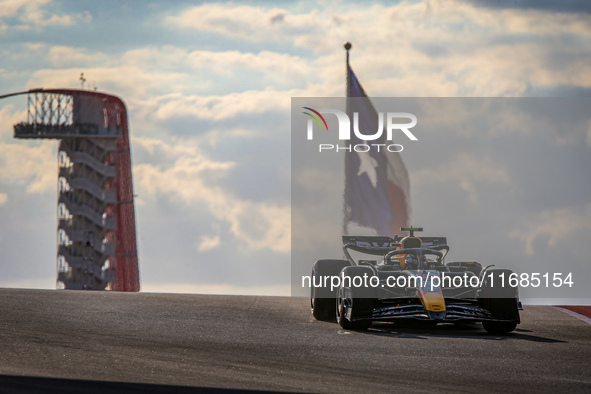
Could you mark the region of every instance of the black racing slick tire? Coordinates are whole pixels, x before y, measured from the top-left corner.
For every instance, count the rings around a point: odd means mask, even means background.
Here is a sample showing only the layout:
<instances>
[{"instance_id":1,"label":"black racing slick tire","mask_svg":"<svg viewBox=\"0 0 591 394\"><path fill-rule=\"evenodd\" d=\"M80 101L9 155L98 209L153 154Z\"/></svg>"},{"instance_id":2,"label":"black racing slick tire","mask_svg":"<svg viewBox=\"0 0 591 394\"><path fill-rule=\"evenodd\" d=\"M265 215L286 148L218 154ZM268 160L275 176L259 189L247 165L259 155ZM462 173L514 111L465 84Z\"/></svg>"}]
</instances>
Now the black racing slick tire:
<instances>
[{"instance_id":1,"label":"black racing slick tire","mask_svg":"<svg viewBox=\"0 0 591 394\"><path fill-rule=\"evenodd\" d=\"M492 334L505 334L515 330L520 321L518 306L518 287L510 285L509 278L513 271L506 269L493 269L487 271L484 276L482 282L481 287L478 292L478 302L480 307L490 312L493 318L501 321L483 321L483 328L488 332Z\"/></svg>"},{"instance_id":2,"label":"black racing slick tire","mask_svg":"<svg viewBox=\"0 0 591 394\"><path fill-rule=\"evenodd\" d=\"M342 283L338 290L336 301L336 318L338 323L343 329L352 330L367 330L371 324L371 319L356 320L371 312L376 302L376 289L370 286L343 286L347 284ZM350 277L353 284L356 278L368 278L367 280L375 275L372 269L368 267L345 267L341 273L341 277ZM351 313L349 319L346 315L346 308L350 308Z\"/></svg>"},{"instance_id":3,"label":"black racing slick tire","mask_svg":"<svg viewBox=\"0 0 591 394\"><path fill-rule=\"evenodd\" d=\"M326 277L338 276L343 268L350 266L350 262L346 260L328 259L323 259L317 261L314 265L312 271L310 291L311 289L310 303L312 315L316 320L331 321L335 321L335 301L337 293L337 289L330 290L330 280L327 287L325 281Z\"/></svg>"}]
</instances>

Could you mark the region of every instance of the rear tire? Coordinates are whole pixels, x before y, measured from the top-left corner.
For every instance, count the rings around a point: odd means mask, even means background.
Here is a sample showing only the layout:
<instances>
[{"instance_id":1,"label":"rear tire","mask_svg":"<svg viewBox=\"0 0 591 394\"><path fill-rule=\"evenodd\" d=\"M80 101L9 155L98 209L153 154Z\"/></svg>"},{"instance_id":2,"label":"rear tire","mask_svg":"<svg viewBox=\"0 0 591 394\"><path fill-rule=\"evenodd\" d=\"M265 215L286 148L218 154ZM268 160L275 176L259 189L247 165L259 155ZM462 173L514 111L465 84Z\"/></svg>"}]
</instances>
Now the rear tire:
<instances>
[{"instance_id":1,"label":"rear tire","mask_svg":"<svg viewBox=\"0 0 591 394\"><path fill-rule=\"evenodd\" d=\"M509 286L508 277L514 272L506 269L494 269L486 272L484 276L482 285L478 292L478 301L480 307L489 311L495 319L506 320L501 322L489 321L484 321L483 326L486 331L492 334L505 334L515 330L520 321L518 306L518 288ZM504 286L500 285L504 282Z\"/></svg>"},{"instance_id":2,"label":"rear tire","mask_svg":"<svg viewBox=\"0 0 591 394\"><path fill-rule=\"evenodd\" d=\"M372 310L375 305L376 300L375 296L376 290L372 287L357 287L353 286L349 287L345 287L341 284L338 290L336 301L336 318L338 323L343 329L364 331L371 327L372 320L354 320L359 316ZM365 275L370 278L375 275L372 269L368 267L361 267L357 266L343 268L342 275L350 277L352 282L355 277L362 277ZM351 311L351 319L346 318L346 307L350 307Z\"/></svg>"},{"instance_id":3,"label":"rear tire","mask_svg":"<svg viewBox=\"0 0 591 394\"><path fill-rule=\"evenodd\" d=\"M316 262L313 267L312 272L312 280L310 301L311 313L316 320L329 321L334 321L335 317L335 302L337 289L331 291L330 286L314 287L314 283L320 284L323 277L328 276L338 276L342 269L351 265L347 260L323 259Z\"/></svg>"}]
</instances>

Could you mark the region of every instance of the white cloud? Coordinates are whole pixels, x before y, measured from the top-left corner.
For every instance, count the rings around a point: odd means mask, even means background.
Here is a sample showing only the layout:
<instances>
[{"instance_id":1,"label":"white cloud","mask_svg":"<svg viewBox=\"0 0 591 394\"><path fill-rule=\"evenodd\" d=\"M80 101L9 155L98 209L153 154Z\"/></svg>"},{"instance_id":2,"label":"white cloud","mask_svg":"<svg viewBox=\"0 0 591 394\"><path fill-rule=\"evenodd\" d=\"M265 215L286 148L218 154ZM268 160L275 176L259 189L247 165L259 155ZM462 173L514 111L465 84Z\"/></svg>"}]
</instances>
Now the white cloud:
<instances>
[{"instance_id":1,"label":"white cloud","mask_svg":"<svg viewBox=\"0 0 591 394\"><path fill-rule=\"evenodd\" d=\"M31 8L35 7L39 7L48 3L52 0L0 0L0 18L14 17L19 14L22 9L27 7Z\"/></svg>"},{"instance_id":2,"label":"white cloud","mask_svg":"<svg viewBox=\"0 0 591 394\"><path fill-rule=\"evenodd\" d=\"M216 248L221 245L221 241L219 235L215 235L217 236L201 236L199 241L197 245L197 250L201 252L206 251L208 251Z\"/></svg>"},{"instance_id":3,"label":"white cloud","mask_svg":"<svg viewBox=\"0 0 591 394\"><path fill-rule=\"evenodd\" d=\"M560 85L591 87L590 55L582 55L584 47L575 41L568 45L549 45L547 41L563 36L591 34L591 21L584 14L566 13L551 13L535 10L507 10L478 7L461 2L431 3L402 2L391 6L379 5L359 7L345 3L325 3L311 10L295 12L287 9L240 5L230 7L226 4L208 4L189 8L165 20L168 27L176 29L193 29L217 34L237 40L262 42L284 41L314 52L319 55L312 70L332 83L342 84L343 52L339 44L347 39L353 41L352 62L356 69L364 71L363 82L373 95L422 96L432 95L443 96L520 96L526 94L531 86L544 89ZM524 36L530 37L527 41L515 39Z\"/></svg>"},{"instance_id":4,"label":"white cloud","mask_svg":"<svg viewBox=\"0 0 591 394\"><path fill-rule=\"evenodd\" d=\"M56 141L27 141L27 143L17 144L0 144L0 182L11 184L26 185L26 189L27 193L43 193L57 189L57 155Z\"/></svg>"},{"instance_id":5,"label":"white cloud","mask_svg":"<svg viewBox=\"0 0 591 394\"><path fill-rule=\"evenodd\" d=\"M4 205L8 200L8 195L5 193L0 193L0 206Z\"/></svg>"},{"instance_id":6,"label":"white cloud","mask_svg":"<svg viewBox=\"0 0 591 394\"><path fill-rule=\"evenodd\" d=\"M0 18L7 18L16 17L26 25L17 26L22 30L27 30L33 27L42 26L70 26L82 21L88 22L92 20L92 15L88 12L73 14L64 14L60 15L52 13L45 8L52 3L52 0L0 0Z\"/></svg>"},{"instance_id":7,"label":"white cloud","mask_svg":"<svg viewBox=\"0 0 591 394\"><path fill-rule=\"evenodd\" d=\"M290 99L293 95L297 95L296 91L274 91L269 89L261 91L255 90L224 95L205 96L174 94L159 97L154 104L153 114L157 119L162 120L182 116L192 116L198 118L219 121L237 116L241 114L261 114L273 110L279 110L288 111L291 103Z\"/></svg>"},{"instance_id":8,"label":"white cloud","mask_svg":"<svg viewBox=\"0 0 591 394\"><path fill-rule=\"evenodd\" d=\"M174 147L164 142L142 138L135 140L153 150L160 149L164 151L177 152L178 156L168 165L140 164L134 167L134 176L136 189L143 200L158 195L174 199L189 205L204 204L217 220L228 223L232 234L245 245L252 249L268 249L279 252L288 253L291 246L290 208L271 204L261 201L256 202L243 200L217 185L217 180L227 175L236 164L235 162L220 162L212 160L204 155L189 140L182 143L176 141Z\"/></svg>"},{"instance_id":9,"label":"white cloud","mask_svg":"<svg viewBox=\"0 0 591 394\"><path fill-rule=\"evenodd\" d=\"M23 121L26 119L26 109L22 108L20 111L15 109L15 106L12 104L8 104L0 108L0 131L2 131L3 137L5 136L12 135L12 129L14 125ZM3 74L3 70L0 70L0 74Z\"/></svg>"},{"instance_id":10,"label":"white cloud","mask_svg":"<svg viewBox=\"0 0 591 394\"><path fill-rule=\"evenodd\" d=\"M193 144L188 144L183 141L173 139L167 143L161 139L138 136L133 136L131 137L133 145L138 146L144 149L152 155L157 156L162 156L167 159L175 159L181 156L196 156L198 153L198 148Z\"/></svg>"},{"instance_id":11,"label":"white cloud","mask_svg":"<svg viewBox=\"0 0 591 394\"><path fill-rule=\"evenodd\" d=\"M178 15L166 18L165 23L169 26L175 28L188 28L220 34L232 38L250 41L277 41L296 34L301 34L306 32L315 31L318 24L323 24L325 19L317 11L313 11L309 14L298 15L292 14L285 10L277 8L268 9L260 7L243 5L234 5L230 7L226 4L204 4L204 5L188 8Z\"/></svg>"},{"instance_id":12,"label":"white cloud","mask_svg":"<svg viewBox=\"0 0 591 394\"><path fill-rule=\"evenodd\" d=\"M289 253L291 249L291 210L289 206L277 206L266 203L243 201L232 198L229 201L210 205L212 212L218 219L230 221L231 231L236 237L244 242L252 249L261 249L265 248L282 253Z\"/></svg>"},{"instance_id":13,"label":"white cloud","mask_svg":"<svg viewBox=\"0 0 591 394\"><path fill-rule=\"evenodd\" d=\"M330 94L332 90L319 87L305 88L292 88L306 80L306 76L313 73L305 61L295 56L261 50L259 54L234 51L217 52L199 51L191 52L174 47L150 48L131 50L122 55L109 55L102 52L93 53L83 48L54 46L47 49L47 58L55 68L46 68L35 71L27 83L27 88L40 87L62 87L79 88L79 73L84 71L88 87L98 87L100 91L115 92L127 102L130 110L136 111L138 119L164 121L172 117L187 116L217 121L243 114L262 114L270 110L288 110L291 96L307 96ZM227 86L234 86L229 92Z\"/></svg>"},{"instance_id":14,"label":"white cloud","mask_svg":"<svg viewBox=\"0 0 591 394\"><path fill-rule=\"evenodd\" d=\"M228 78L245 79L245 73L249 73L264 83L263 87L269 84L288 84L293 87L294 82L305 78L310 72L310 67L305 60L297 56L263 50L257 53L235 51L191 51L173 46L151 47L130 50L122 54L109 54L102 52L90 52L85 48L61 46L50 47L47 57L53 66L59 68L88 67L87 73L97 73L96 77L105 78L105 67L113 72L113 77L122 76L129 79L137 78L142 73L148 74L152 78L172 74L186 85L184 89L179 84L178 91L182 90L195 89L201 90L211 85L206 80L223 77L227 82ZM170 80L163 80L163 85L170 88ZM48 73L55 70L44 70Z\"/></svg>"},{"instance_id":15,"label":"white cloud","mask_svg":"<svg viewBox=\"0 0 591 394\"><path fill-rule=\"evenodd\" d=\"M510 178L506 169L498 162L487 156L483 157L468 153L463 153L454 158L451 162L440 164L439 166L426 168L413 173L412 183L423 184L438 182L453 184L468 193L469 199L473 204L479 202L479 191L482 184L510 184Z\"/></svg>"},{"instance_id":16,"label":"white cloud","mask_svg":"<svg viewBox=\"0 0 591 394\"><path fill-rule=\"evenodd\" d=\"M185 9L177 15L166 18L165 23L168 27L200 30L246 41L270 41L289 38L296 39L301 44L308 43L312 37L332 38L345 33L355 36L364 31L366 37L375 37L381 40L395 32L398 37L408 38L439 34L441 39L463 42L489 37L495 34L504 35L508 34L546 36L556 36L564 34L588 34L591 29L591 22L586 14L568 13L550 13L541 10L499 9L478 7L461 1L437 2L424 3L404 1L393 5L375 5L360 7L345 2L325 3L304 12L295 12L285 9L219 3L196 6ZM316 46L324 45L320 40L316 40Z\"/></svg>"},{"instance_id":17,"label":"white cloud","mask_svg":"<svg viewBox=\"0 0 591 394\"><path fill-rule=\"evenodd\" d=\"M21 20L26 23L31 24L28 26L70 26L76 24L78 20L88 21L92 19L92 16L88 13L69 15L50 15L45 11L41 9L33 9L21 17Z\"/></svg>"},{"instance_id":18,"label":"white cloud","mask_svg":"<svg viewBox=\"0 0 591 394\"><path fill-rule=\"evenodd\" d=\"M178 90L183 90L185 74L170 72L152 72L142 67L131 65L115 67L86 67L82 69L80 67L55 69L42 69L34 72L27 84L27 88L42 87L63 87L80 88L79 75L82 70L85 74L86 79L102 91L115 92L123 98L141 98L160 93Z\"/></svg>"},{"instance_id":19,"label":"white cloud","mask_svg":"<svg viewBox=\"0 0 591 394\"><path fill-rule=\"evenodd\" d=\"M108 65L114 63L112 58L104 53L101 52L89 53L87 49L83 48L77 48L57 45L59 46L54 46L49 49L48 58L52 65L58 68L77 66L86 66L93 67L97 65Z\"/></svg>"},{"instance_id":20,"label":"white cloud","mask_svg":"<svg viewBox=\"0 0 591 394\"><path fill-rule=\"evenodd\" d=\"M190 50L173 46L133 48L122 54L91 52L85 48L55 46L49 50L48 59L58 70L37 70L27 86L78 86L79 67L83 67L88 79L102 90L116 92L131 102L158 96L158 103L148 99L154 105L171 102L159 115L186 113L192 103L214 106L221 95L235 107L234 93L259 91L270 93L277 92L286 96L330 96L343 94L344 53L339 44L346 39L353 40L352 62L368 92L376 96L522 96L532 88L549 89L560 85L591 87L591 56L584 53L575 39L568 45L549 45L547 39L558 35L591 34L591 24L584 16L529 10L499 10L452 2L447 5L403 2L392 6L376 5L361 8L345 3L324 4L317 9L297 13L291 10L244 5L208 4L189 8L166 19L168 28L198 29L241 40L292 42L318 55L308 59L291 54L262 50L258 52ZM532 39L525 41L511 39L515 36L526 35ZM238 96L239 101L251 102L251 97ZM207 116L218 121L220 116Z\"/></svg>"},{"instance_id":21,"label":"white cloud","mask_svg":"<svg viewBox=\"0 0 591 394\"><path fill-rule=\"evenodd\" d=\"M510 232L511 236L519 239L525 244L525 252L529 255L534 255L534 243L538 238L547 239L547 246L554 246L560 241L576 233L587 232L591 231L591 202L582 207L567 207L545 210L532 216L523 227Z\"/></svg>"},{"instance_id":22,"label":"white cloud","mask_svg":"<svg viewBox=\"0 0 591 394\"><path fill-rule=\"evenodd\" d=\"M187 71L187 82L193 77L192 72L198 71L224 78L233 77L243 77L246 71L256 72L264 80L268 82L285 82L290 81L291 86L299 78L304 78L311 71L307 61L297 56L264 50L257 53L247 52L241 52L236 50L226 51L206 51L202 50L190 51L172 46L164 46L157 48L151 47L128 51L123 56L116 58L123 64L143 65L149 69L170 70L183 69Z\"/></svg>"}]
</instances>

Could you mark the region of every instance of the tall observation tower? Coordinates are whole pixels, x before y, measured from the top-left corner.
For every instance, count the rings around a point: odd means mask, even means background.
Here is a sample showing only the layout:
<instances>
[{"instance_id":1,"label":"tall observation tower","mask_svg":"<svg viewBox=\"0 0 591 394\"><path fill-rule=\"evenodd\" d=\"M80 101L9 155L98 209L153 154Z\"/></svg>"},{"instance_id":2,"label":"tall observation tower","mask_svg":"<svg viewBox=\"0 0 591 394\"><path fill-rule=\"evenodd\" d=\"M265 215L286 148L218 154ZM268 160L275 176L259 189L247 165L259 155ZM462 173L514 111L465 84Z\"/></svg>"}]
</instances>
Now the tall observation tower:
<instances>
[{"instance_id":1,"label":"tall observation tower","mask_svg":"<svg viewBox=\"0 0 591 394\"><path fill-rule=\"evenodd\" d=\"M139 291L139 275L136 240L135 220L127 114L125 105L121 99L115 96L93 91L70 89L33 89L29 91L0 96L2 98L18 95L27 95L27 117L24 122L14 125L14 137L21 139L59 139L58 173L57 278L57 288L85 290L96 290Z\"/></svg>"}]
</instances>

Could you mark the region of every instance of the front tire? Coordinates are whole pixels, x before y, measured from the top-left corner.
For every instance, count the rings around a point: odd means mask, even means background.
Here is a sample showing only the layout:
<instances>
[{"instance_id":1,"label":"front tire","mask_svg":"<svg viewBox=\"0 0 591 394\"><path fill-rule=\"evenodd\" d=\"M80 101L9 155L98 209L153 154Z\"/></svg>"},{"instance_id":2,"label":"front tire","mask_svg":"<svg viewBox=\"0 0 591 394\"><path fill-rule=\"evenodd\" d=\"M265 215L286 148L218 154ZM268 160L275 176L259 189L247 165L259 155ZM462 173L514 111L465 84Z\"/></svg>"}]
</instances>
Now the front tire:
<instances>
[{"instance_id":1,"label":"front tire","mask_svg":"<svg viewBox=\"0 0 591 394\"><path fill-rule=\"evenodd\" d=\"M505 321L483 321L483 328L488 332L492 334L505 334L515 330L520 321L518 306L518 288L510 286L508 280L513 271L505 269L494 269L486 272L484 276L482 286L478 292L478 301L480 307L489 311L495 319L503 320ZM500 285L504 283L504 287Z\"/></svg>"},{"instance_id":2,"label":"front tire","mask_svg":"<svg viewBox=\"0 0 591 394\"><path fill-rule=\"evenodd\" d=\"M366 287L345 287L342 282L336 297L336 318L338 323L343 329L352 330L367 330L371 325L371 320L356 320L359 316L372 311L376 301L375 294L375 289L370 286ZM358 277L363 278L365 274L370 278L375 276L370 267L345 267L341 273L342 277L350 277L352 283ZM347 309L350 309L350 320L346 315Z\"/></svg>"},{"instance_id":3,"label":"front tire","mask_svg":"<svg viewBox=\"0 0 591 394\"><path fill-rule=\"evenodd\" d=\"M323 286L315 287L314 283L319 284L322 282L322 278L334 276L338 276L342 269L351 265L347 260L325 259L317 261L314 265L312 271L312 279L310 301L311 313L316 320L327 321L334 321L335 317L335 300L337 293L336 289L332 291L329 286Z\"/></svg>"}]
</instances>

